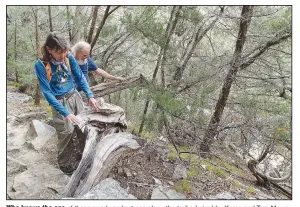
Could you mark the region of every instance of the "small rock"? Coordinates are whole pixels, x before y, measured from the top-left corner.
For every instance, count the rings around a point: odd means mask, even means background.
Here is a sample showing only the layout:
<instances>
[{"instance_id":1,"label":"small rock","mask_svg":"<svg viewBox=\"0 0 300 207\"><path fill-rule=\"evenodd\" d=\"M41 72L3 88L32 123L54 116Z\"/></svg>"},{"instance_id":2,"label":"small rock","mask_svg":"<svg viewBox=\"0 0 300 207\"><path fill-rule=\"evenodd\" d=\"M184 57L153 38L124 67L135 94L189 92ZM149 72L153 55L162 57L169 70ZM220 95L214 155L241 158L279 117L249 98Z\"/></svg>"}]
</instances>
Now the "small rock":
<instances>
[{"instance_id":1,"label":"small rock","mask_svg":"<svg viewBox=\"0 0 300 207\"><path fill-rule=\"evenodd\" d=\"M173 186L174 184L174 182L170 181L168 183Z\"/></svg>"},{"instance_id":2,"label":"small rock","mask_svg":"<svg viewBox=\"0 0 300 207\"><path fill-rule=\"evenodd\" d=\"M250 197L246 199L252 200L256 200L258 199L254 197Z\"/></svg>"},{"instance_id":3,"label":"small rock","mask_svg":"<svg viewBox=\"0 0 300 207\"><path fill-rule=\"evenodd\" d=\"M122 188L118 182L112 179L108 178L105 179L101 181L88 192L84 195L79 198L80 199L98 199L96 200L103 199L114 199L112 200L119 199L136 199L136 197L130 194L125 190L127 189Z\"/></svg>"},{"instance_id":4,"label":"small rock","mask_svg":"<svg viewBox=\"0 0 300 207\"><path fill-rule=\"evenodd\" d=\"M231 193L227 192L221 192L223 193L218 193L217 195L209 197L209 199L218 199L227 200L225 199L230 200L235 199L235 198Z\"/></svg>"},{"instance_id":5,"label":"small rock","mask_svg":"<svg viewBox=\"0 0 300 207\"><path fill-rule=\"evenodd\" d=\"M173 176L174 179L180 179L184 178L183 179L187 178L187 169L182 165L178 164L175 168Z\"/></svg>"},{"instance_id":6,"label":"small rock","mask_svg":"<svg viewBox=\"0 0 300 207\"><path fill-rule=\"evenodd\" d=\"M126 176L127 177L132 177L132 174L128 168L124 168L124 173Z\"/></svg>"},{"instance_id":7,"label":"small rock","mask_svg":"<svg viewBox=\"0 0 300 207\"><path fill-rule=\"evenodd\" d=\"M177 199L175 200L180 199L186 199L186 196L181 193L179 193L172 189L169 189L165 187L160 186L162 187L155 188L152 193L151 198L152 199Z\"/></svg>"},{"instance_id":8,"label":"small rock","mask_svg":"<svg viewBox=\"0 0 300 207\"><path fill-rule=\"evenodd\" d=\"M155 184L160 185L162 185L162 182L158 179L154 177L153 177Z\"/></svg>"},{"instance_id":9,"label":"small rock","mask_svg":"<svg viewBox=\"0 0 300 207\"><path fill-rule=\"evenodd\" d=\"M122 167L119 167L118 170L117 170L119 175L122 175L123 174L123 170Z\"/></svg>"},{"instance_id":10,"label":"small rock","mask_svg":"<svg viewBox=\"0 0 300 207\"><path fill-rule=\"evenodd\" d=\"M32 140L34 138L39 137L39 139L46 139L46 140L51 138L55 136L56 134L56 129L53 127L38 120L32 120L29 127L28 131L27 131L26 135L28 138L28 140Z\"/></svg>"}]
</instances>

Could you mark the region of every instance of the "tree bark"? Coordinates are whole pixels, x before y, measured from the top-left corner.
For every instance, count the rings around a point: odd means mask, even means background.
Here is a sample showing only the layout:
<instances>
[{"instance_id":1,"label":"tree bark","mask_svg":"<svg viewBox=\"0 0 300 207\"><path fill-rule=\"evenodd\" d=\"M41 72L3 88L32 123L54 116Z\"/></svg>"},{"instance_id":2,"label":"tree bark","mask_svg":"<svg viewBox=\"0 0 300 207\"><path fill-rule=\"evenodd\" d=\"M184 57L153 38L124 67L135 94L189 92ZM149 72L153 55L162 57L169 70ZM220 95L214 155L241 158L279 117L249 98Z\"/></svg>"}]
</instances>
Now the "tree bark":
<instances>
[{"instance_id":1,"label":"tree bark","mask_svg":"<svg viewBox=\"0 0 300 207\"><path fill-rule=\"evenodd\" d=\"M15 24L14 37L14 60L16 64L17 58L17 24L15 20ZM17 66L15 66L15 80L18 84L19 82L19 78Z\"/></svg>"},{"instance_id":2,"label":"tree bark","mask_svg":"<svg viewBox=\"0 0 300 207\"><path fill-rule=\"evenodd\" d=\"M213 140L217 133L217 129L227 101L230 91L232 83L235 78L241 63L241 56L243 48L246 38L246 36L251 19L252 12L253 10L253 6L243 6L241 14L239 30L235 50L231 64L231 67L228 72L224 81L220 95L217 103L215 107L215 110L210 120L209 124L199 148L200 154L207 156L210 151L210 145L212 144Z\"/></svg>"},{"instance_id":3,"label":"tree bark","mask_svg":"<svg viewBox=\"0 0 300 207\"><path fill-rule=\"evenodd\" d=\"M97 17L98 11L100 6L95 6L93 12L92 20L90 28L88 33L87 40L88 43L91 43L94 30Z\"/></svg>"},{"instance_id":4,"label":"tree bark","mask_svg":"<svg viewBox=\"0 0 300 207\"><path fill-rule=\"evenodd\" d=\"M107 6L103 17L98 27L95 35L91 42L91 51L94 46L95 46L96 42L97 41L101 31L107 19L110 14L109 13L110 6Z\"/></svg>"},{"instance_id":5,"label":"tree bark","mask_svg":"<svg viewBox=\"0 0 300 207\"><path fill-rule=\"evenodd\" d=\"M91 42L91 50L92 50L96 43L96 41L97 41L101 31L102 30L105 23L109 15L110 15L117 10L120 6L116 6L115 8L110 11L108 10L110 10L110 6L107 6L103 17L98 27L95 35L92 41Z\"/></svg>"},{"instance_id":6,"label":"tree bark","mask_svg":"<svg viewBox=\"0 0 300 207\"><path fill-rule=\"evenodd\" d=\"M72 22L74 22L72 26L72 36L71 45L73 45L79 41L81 36L82 27L81 26L82 22L81 19L83 18L82 15L82 8L83 10L82 6L76 6L75 13L74 21Z\"/></svg>"},{"instance_id":7,"label":"tree bark","mask_svg":"<svg viewBox=\"0 0 300 207\"><path fill-rule=\"evenodd\" d=\"M104 83L91 87L91 89L96 97L103 97L103 96L111 94L128 88L138 86L142 86L146 84L147 84L147 80L141 75L137 77L128 78L123 81L113 81L106 83Z\"/></svg>"},{"instance_id":8,"label":"tree bark","mask_svg":"<svg viewBox=\"0 0 300 207\"><path fill-rule=\"evenodd\" d=\"M167 27L167 31L169 31L166 37L165 37L167 41L171 41L170 40L172 35L173 34L178 21L179 17L182 7L183 6L178 6L177 8L175 7L173 8L171 16L172 17L174 16L174 20L171 22L170 20ZM165 47L163 51L161 67L161 79L163 88L165 88L165 68L164 70L166 63L166 54L169 46L169 42L165 45ZM175 17L174 14L174 12L175 13Z\"/></svg>"},{"instance_id":9,"label":"tree bark","mask_svg":"<svg viewBox=\"0 0 300 207\"><path fill-rule=\"evenodd\" d=\"M70 20L70 15L69 6L67 6L67 26L69 38L69 42L73 41L72 40L72 34Z\"/></svg>"},{"instance_id":10,"label":"tree bark","mask_svg":"<svg viewBox=\"0 0 300 207\"><path fill-rule=\"evenodd\" d=\"M35 11L33 10L34 15L35 29L36 46L36 58L38 59L41 55L40 45L39 40L39 34L38 17L38 9L36 5L35 10ZM38 80L37 82L36 80L36 87L35 100L34 104L37 106L41 105L40 104L41 96L41 91ZM50 5L48 8L49 9Z\"/></svg>"},{"instance_id":11,"label":"tree bark","mask_svg":"<svg viewBox=\"0 0 300 207\"><path fill-rule=\"evenodd\" d=\"M49 22L49 26L50 32L51 32L55 31L53 30L52 19L51 10L51 6L48 6L48 10Z\"/></svg>"}]
</instances>

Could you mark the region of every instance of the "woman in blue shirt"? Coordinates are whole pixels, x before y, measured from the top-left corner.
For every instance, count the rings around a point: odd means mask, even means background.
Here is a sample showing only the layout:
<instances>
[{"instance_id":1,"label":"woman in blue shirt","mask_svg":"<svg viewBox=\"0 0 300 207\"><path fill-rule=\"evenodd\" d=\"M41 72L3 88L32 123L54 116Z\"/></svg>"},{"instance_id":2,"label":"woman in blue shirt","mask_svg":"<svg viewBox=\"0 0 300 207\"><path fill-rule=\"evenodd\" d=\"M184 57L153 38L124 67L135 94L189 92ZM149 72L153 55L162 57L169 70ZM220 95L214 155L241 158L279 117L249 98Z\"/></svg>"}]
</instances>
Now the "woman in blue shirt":
<instances>
[{"instance_id":1,"label":"woman in blue shirt","mask_svg":"<svg viewBox=\"0 0 300 207\"><path fill-rule=\"evenodd\" d=\"M74 57L68 54L69 47L67 41L63 38L58 36L54 33L50 33L47 37L42 49L42 58L36 61L35 66L35 71L42 91L46 99L51 106L54 124L58 135L58 163L62 171L63 171L67 174L71 174L76 169L79 162L78 159L78 149L76 149L75 143L80 143L84 145L85 140L74 141L74 139L83 137L78 134L80 130L76 130L77 136L73 133L75 129L74 125L79 125L81 121L75 116L85 110L85 106L80 95L75 86L74 81L81 87L87 97L90 104L97 112L99 108L94 98L94 96L87 83ZM47 72L47 68L50 64L51 71ZM73 81L72 74L75 79Z\"/></svg>"}]
</instances>

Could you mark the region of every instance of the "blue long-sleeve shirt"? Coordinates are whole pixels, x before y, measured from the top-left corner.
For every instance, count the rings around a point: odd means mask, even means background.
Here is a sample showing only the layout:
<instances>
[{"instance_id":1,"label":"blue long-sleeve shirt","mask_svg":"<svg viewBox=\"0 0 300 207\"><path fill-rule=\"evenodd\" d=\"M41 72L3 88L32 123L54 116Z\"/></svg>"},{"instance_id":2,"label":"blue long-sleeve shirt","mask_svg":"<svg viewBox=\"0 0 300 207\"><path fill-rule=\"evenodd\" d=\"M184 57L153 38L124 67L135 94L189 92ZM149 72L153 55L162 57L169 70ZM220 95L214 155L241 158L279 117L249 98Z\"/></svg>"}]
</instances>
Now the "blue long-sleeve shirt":
<instances>
[{"instance_id":1,"label":"blue long-sleeve shirt","mask_svg":"<svg viewBox=\"0 0 300 207\"><path fill-rule=\"evenodd\" d=\"M69 59L70 67L72 68L72 72L69 70L63 69L59 73L57 69L59 66L55 65L50 62L51 69L52 73L52 77L50 83L47 78L47 73L44 64L39 60L36 61L35 66L35 72L38 78L41 89L45 97L49 104L55 108L55 110L65 117L67 117L70 113L56 98L55 96L63 96L71 92L74 88L74 83L72 77L72 73L77 84L79 84L88 98L95 97L90 89L86 80L77 62L73 56L69 55Z\"/></svg>"},{"instance_id":2,"label":"blue long-sleeve shirt","mask_svg":"<svg viewBox=\"0 0 300 207\"><path fill-rule=\"evenodd\" d=\"M96 68L98 68L94 62L90 57L90 55L87 59L87 62L83 64L79 64L79 66L87 81L87 83L89 79L88 75L88 71L91 71L89 70L94 71L98 69ZM77 82L76 84L77 90L80 91L82 90L80 86L78 86Z\"/></svg>"},{"instance_id":3,"label":"blue long-sleeve shirt","mask_svg":"<svg viewBox=\"0 0 300 207\"><path fill-rule=\"evenodd\" d=\"M79 65L87 81L88 79L88 72L89 70L94 71L98 69L96 68L98 68L94 62L90 57L90 55L87 59L87 63L82 65Z\"/></svg>"}]
</instances>

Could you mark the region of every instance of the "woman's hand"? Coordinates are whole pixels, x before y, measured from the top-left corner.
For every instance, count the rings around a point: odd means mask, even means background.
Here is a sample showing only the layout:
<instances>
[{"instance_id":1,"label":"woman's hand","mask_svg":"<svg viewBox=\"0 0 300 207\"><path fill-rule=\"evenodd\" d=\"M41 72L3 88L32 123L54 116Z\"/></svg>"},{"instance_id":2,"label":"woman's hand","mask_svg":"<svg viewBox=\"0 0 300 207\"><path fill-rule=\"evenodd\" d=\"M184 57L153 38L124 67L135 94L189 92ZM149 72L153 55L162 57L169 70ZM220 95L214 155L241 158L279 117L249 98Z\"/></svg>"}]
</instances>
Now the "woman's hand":
<instances>
[{"instance_id":1,"label":"woman's hand","mask_svg":"<svg viewBox=\"0 0 300 207\"><path fill-rule=\"evenodd\" d=\"M98 112L100 109L100 108L95 99L93 98L91 98L88 100L90 105Z\"/></svg>"},{"instance_id":2,"label":"woman's hand","mask_svg":"<svg viewBox=\"0 0 300 207\"><path fill-rule=\"evenodd\" d=\"M70 121L73 125L78 125L79 127L82 122L82 120L77 117L73 114L69 114L66 118L66 120Z\"/></svg>"}]
</instances>

